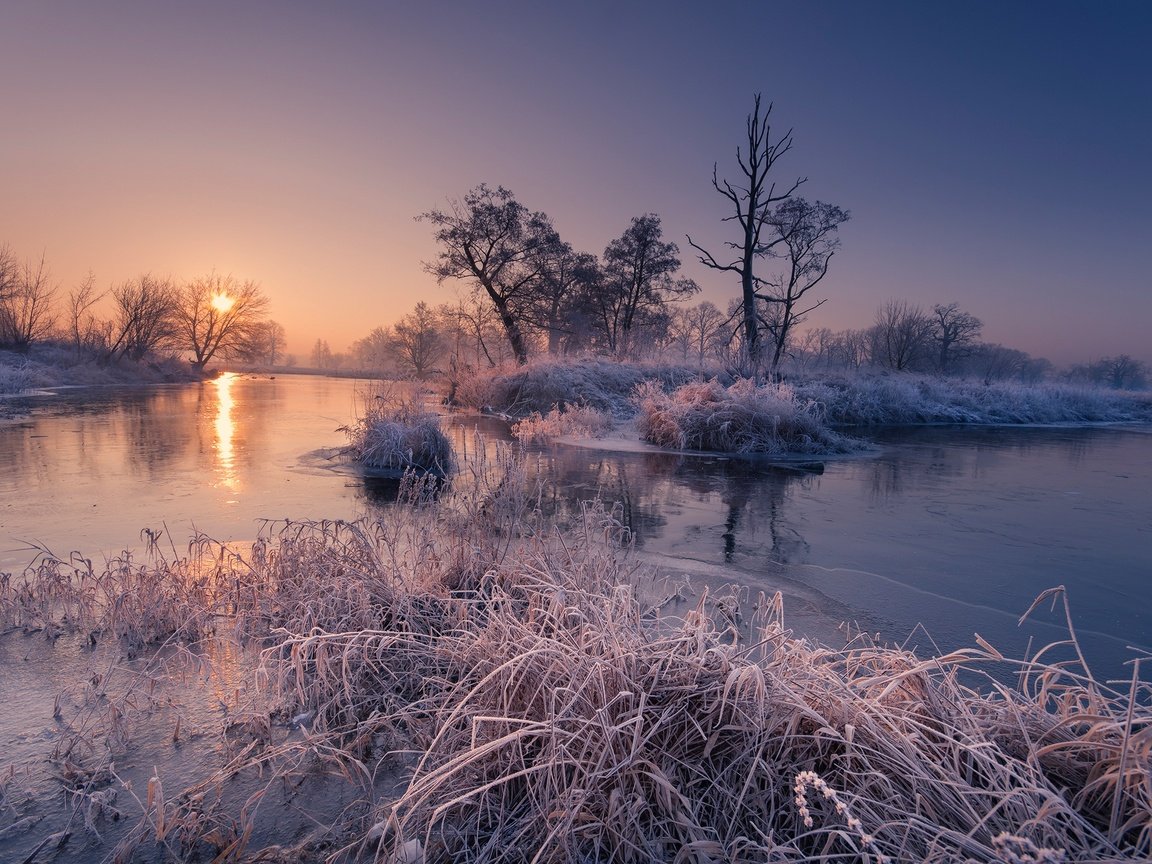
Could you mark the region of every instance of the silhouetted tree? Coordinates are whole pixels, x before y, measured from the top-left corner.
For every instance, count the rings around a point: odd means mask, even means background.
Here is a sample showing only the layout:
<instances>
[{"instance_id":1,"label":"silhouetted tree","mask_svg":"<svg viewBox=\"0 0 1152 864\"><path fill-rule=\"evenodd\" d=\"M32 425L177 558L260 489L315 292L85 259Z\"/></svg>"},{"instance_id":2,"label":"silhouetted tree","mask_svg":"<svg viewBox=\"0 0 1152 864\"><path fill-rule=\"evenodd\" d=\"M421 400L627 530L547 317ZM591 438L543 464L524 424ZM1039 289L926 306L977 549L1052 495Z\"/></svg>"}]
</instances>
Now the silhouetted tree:
<instances>
[{"instance_id":1,"label":"silhouetted tree","mask_svg":"<svg viewBox=\"0 0 1152 864\"><path fill-rule=\"evenodd\" d=\"M909 370L922 360L931 330L932 322L919 306L900 300L888 300L876 313L875 325L872 329L872 362L899 371Z\"/></svg>"},{"instance_id":2,"label":"silhouetted tree","mask_svg":"<svg viewBox=\"0 0 1152 864\"><path fill-rule=\"evenodd\" d=\"M328 342L324 339L317 338L311 353L311 360L313 367L321 369L331 369L333 366L333 355Z\"/></svg>"},{"instance_id":3,"label":"silhouetted tree","mask_svg":"<svg viewBox=\"0 0 1152 864\"><path fill-rule=\"evenodd\" d=\"M825 303L827 298L810 303L803 298L826 277L830 260L839 245L837 234L839 227L850 218L850 213L838 207L818 201L812 203L798 197L784 201L766 213L763 223L770 228L772 239L770 245L781 249L777 256L784 259L784 272L764 281L764 288L756 293L757 298L767 303L773 313L770 331L773 339L773 353L770 369L776 374L793 328L804 316Z\"/></svg>"},{"instance_id":4,"label":"silhouetted tree","mask_svg":"<svg viewBox=\"0 0 1152 864\"><path fill-rule=\"evenodd\" d=\"M998 344L983 343L974 347L971 354L970 363L985 385L989 385L997 381L1015 378L1030 358L1025 352Z\"/></svg>"},{"instance_id":5,"label":"silhouetted tree","mask_svg":"<svg viewBox=\"0 0 1152 864\"><path fill-rule=\"evenodd\" d=\"M186 283L178 292L176 304L177 348L193 352L193 366L202 369L217 353L241 350L253 338L255 329L261 323L269 302L257 283L251 281L239 282L232 277L212 274Z\"/></svg>"},{"instance_id":6,"label":"silhouetted tree","mask_svg":"<svg viewBox=\"0 0 1152 864\"><path fill-rule=\"evenodd\" d=\"M662 241L661 219L655 214L646 214L634 218L622 235L608 244L603 255L603 277L595 291L596 307L607 349L616 354L627 354L634 348L634 331L647 326L654 326L662 320L665 304L670 300L686 297L699 291L699 287L692 279L674 278L681 265L676 244Z\"/></svg>"},{"instance_id":7,"label":"silhouetted tree","mask_svg":"<svg viewBox=\"0 0 1152 864\"><path fill-rule=\"evenodd\" d=\"M679 348L681 359L687 361L690 355L698 367L704 367L706 358L714 353L725 316L714 304L708 301L702 301L694 306L675 310L672 316L670 334L673 344Z\"/></svg>"},{"instance_id":8,"label":"silhouetted tree","mask_svg":"<svg viewBox=\"0 0 1152 864\"><path fill-rule=\"evenodd\" d=\"M467 192L462 202L453 200L448 211L431 210L416 218L431 222L436 228L435 238L440 247L438 260L424 265L440 281L451 278L474 280L477 289L487 296L498 315L506 337L519 364L527 363L528 347L524 331L524 319L544 278L549 257L559 246L560 240L548 217L540 212L530 212L504 187L490 188L484 183Z\"/></svg>"},{"instance_id":9,"label":"silhouetted tree","mask_svg":"<svg viewBox=\"0 0 1152 864\"><path fill-rule=\"evenodd\" d=\"M125 357L137 361L141 360L150 352L169 348L178 331L177 314L177 292L170 279L163 279L145 273L136 279L125 282L111 290L114 307L113 316L109 326L104 355L106 362Z\"/></svg>"},{"instance_id":10,"label":"silhouetted tree","mask_svg":"<svg viewBox=\"0 0 1152 864\"><path fill-rule=\"evenodd\" d=\"M258 322L250 328L247 338L236 347L229 350L226 354L247 363L276 366L283 357L286 346L286 332L284 326L270 318Z\"/></svg>"},{"instance_id":11,"label":"silhouetted tree","mask_svg":"<svg viewBox=\"0 0 1152 864\"><path fill-rule=\"evenodd\" d=\"M101 325L91 310L104 296L104 292L97 293L95 276L90 270L79 285L68 294L68 327L74 350L77 355L97 351L101 342Z\"/></svg>"},{"instance_id":12,"label":"silhouetted tree","mask_svg":"<svg viewBox=\"0 0 1152 864\"><path fill-rule=\"evenodd\" d=\"M0 304L3 304L14 290L19 274L19 263L16 257L7 245L2 245L0 249Z\"/></svg>"},{"instance_id":13,"label":"silhouetted tree","mask_svg":"<svg viewBox=\"0 0 1152 864\"><path fill-rule=\"evenodd\" d=\"M745 179L734 185L727 180L719 181L717 166L714 162L712 181L714 188L731 204L731 215L724 217L724 221L735 221L739 227L738 240L724 243L737 254L733 261L723 262L687 237L690 245L700 253L699 260L712 269L739 274L741 281L741 321L743 329L742 350L747 353L745 374L758 375L761 361L760 336L756 294L762 282L755 274L756 258L768 253L775 244L781 242L781 237L769 238L764 231L774 204L788 199L805 180L801 178L778 191L768 177L774 165L792 146L792 130L773 141L769 119L773 106L771 102L761 116L761 95L754 96L754 111L747 116L745 148L737 147L737 163Z\"/></svg>"},{"instance_id":14,"label":"silhouetted tree","mask_svg":"<svg viewBox=\"0 0 1152 864\"><path fill-rule=\"evenodd\" d=\"M444 339L439 329L436 313L423 301L417 303L414 311L400 319L394 327L389 349L400 369L422 379L432 373L444 352Z\"/></svg>"},{"instance_id":15,"label":"silhouetted tree","mask_svg":"<svg viewBox=\"0 0 1152 864\"><path fill-rule=\"evenodd\" d=\"M1092 363L1073 367L1068 374L1069 380L1083 380L1091 383L1116 389L1143 389L1147 384L1146 376L1147 370L1145 364L1127 354L1122 354L1114 357L1104 357Z\"/></svg>"},{"instance_id":16,"label":"silhouetted tree","mask_svg":"<svg viewBox=\"0 0 1152 864\"><path fill-rule=\"evenodd\" d=\"M52 306L57 287L52 284L45 258L42 254L37 262L27 261L19 267L13 284L5 289L5 294L0 302L0 345L25 353L32 344L48 336L56 324Z\"/></svg>"},{"instance_id":17,"label":"silhouetted tree","mask_svg":"<svg viewBox=\"0 0 1152 864\"><path fill-rule=\"evenodd\" d=\"M938 371L945 374L951 371L954 363L970 354L976 344L982 329L982 322L974 316L959 309L959 304L954 302L946 305L937 304L933 308L930 336L936 347L936 366Z\"/></svg>"},{"instance_id":18,"label":"silhouetted tree","mask_svg":"<svg viewBox=\"0 0 1152 864\"><path fill-rule=\"evenodd\" d=\"M546 336L548 354L559 354L567 336L571 337L579 323L587 319L584 313L588 298L593 294L602 277L598 261L593 254L575 252L569 243L559 242L545 256L542 277L538 288L533 295L529 315L532 322Z\"/></svg>"}]
</instances>

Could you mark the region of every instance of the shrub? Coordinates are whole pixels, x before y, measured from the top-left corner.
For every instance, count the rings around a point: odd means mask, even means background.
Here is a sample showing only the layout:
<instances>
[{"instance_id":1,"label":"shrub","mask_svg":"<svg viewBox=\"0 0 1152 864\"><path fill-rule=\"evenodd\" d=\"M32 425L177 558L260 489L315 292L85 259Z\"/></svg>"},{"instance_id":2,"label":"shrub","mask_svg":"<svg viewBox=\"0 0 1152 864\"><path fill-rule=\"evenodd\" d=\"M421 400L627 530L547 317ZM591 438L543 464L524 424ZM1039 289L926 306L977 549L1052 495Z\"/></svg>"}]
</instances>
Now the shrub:
<instances>
[{"instance_id":1,"label":"shrub","mask_svg":"<svg viewBox=\"0 0 1152 864\"><path fill-rule=\"evenodd\" d=\"M652 385L645 385L637 392L640 404L639 431L644 440L662 447L749 454L760 453L773 455L842 453L860 449L862 443L833 432L825 426L819 406L811 400L799 400L788 385L757 386L745 379L725 388L715 381L687 384L669 394Z\"/></svg>"},{"instance_id":2,"label":"shrub","mask_svg":"<svg viewBox=\"0 0 1152 864\"><path fill-rule=\"evenodd\" d=\"M1152 398L1148 394L1119 392L1096 387L1049 383L1032 386L1006 382L985 385L977 381L904 374L839 376L795 382L796 395L820 405L828 422L834 425L899 425L933 423L1000 424L1146 421L1152 418Z\"/></svg>"},{"instance_id":3,"label":"shrub","mask_svg":"<svg viewBox=\"0 0 1152 864\"><path fill-rule=\"evenodd\" d=\"M457 381L456 400L461 406L495 411L516 417L526 417L534 413L545 415L554 409L562 413L573 407L585 407L617 417L633 415L635 409L633 395L638 385L648 380L658 381L662 387L671 388L698 378L699 372L688 367L618 362L600 358L569 360L541 358L521 367L482 371L463 376Z\"/></svg>"},{"instance_id":4,"label":"shrub","mask_svg":"<svg viewBox=\"0 0 1152 864\"><path fill-rule=\"evenodd\" d=\"M352 457L363 467L373 471L399 474L410 470L446 475L452 468L451 444L441 428L439 415L425 409L422 404L381 391L369 396L364 414L352 427L343 427L349 438Z\"/></svg>"}]
</instances>

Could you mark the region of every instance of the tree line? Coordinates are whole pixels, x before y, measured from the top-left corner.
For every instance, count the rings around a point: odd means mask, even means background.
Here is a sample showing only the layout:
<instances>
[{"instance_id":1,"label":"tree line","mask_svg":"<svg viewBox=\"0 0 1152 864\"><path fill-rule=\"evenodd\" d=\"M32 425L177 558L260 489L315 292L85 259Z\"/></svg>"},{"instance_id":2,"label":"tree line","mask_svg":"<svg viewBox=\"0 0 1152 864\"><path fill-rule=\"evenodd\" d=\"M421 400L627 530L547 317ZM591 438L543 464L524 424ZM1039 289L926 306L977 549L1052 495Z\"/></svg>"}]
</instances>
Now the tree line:
<instances>
[{"instance_id":1,"label":"tree line","mask_svg":"<svg viewBox=\"0 0 1152 864\"><path fill-rule=\"evenodd\" d=\"M807 177L776 182L777 164L792 149L792 131L775 134L770 121L773 106L756 95L736 152L735 180L724 178L715 163L710 183L726 204L731 236L716 252L686 237L702 265L739 280L739 291L724 310L708 302L684 306L701 288L680 274L679 247L665 239L658 214L640 214L599 256L579 251L561 239L548 215L522 205L510 190L481 183L443 209L432 209L416 217L432 226L438 254L424 268L441 283L458 282L465 289L455 302L434 307L423 302L391 328L379 327L353 345L348 355L334 355L322 339L313 351L313 364L325 368L345 364L424 377L468 366L494 366L510 358L524 364L532 353L559 355L589 352L629 358L662 355L756 379L781 376L785 361L800 367L834 369L874 368L1006 380L1036 381L1051 374L1051 363L1021 351L980 340L984 323L956 303L934 305L930 310L900 299L883 303L870 326L855 330L799 329L828 298L817 295L840 243L839 230L850 218L849 212L833 204L808 200L797 194ZM1122 387L1144 386L1146 370L1140 362L1124 354L1071 369L1065 377Z\"/></svg>"},{"instance_id":2,"label":"tree line","mask_svg":"<svg viewBox=\"0 0 1152 864\"><path fill-rule=\"evenodd\" d=\"M0 248L0 349L26 353L37 343L53 342L69 346L76 358L106 365L124 360L138 362L157 355L178 354L188 356L193 366L202 369L216 357L272 365L284 360L285 328L266 316L270 300L256 282L213 274L180 282L146 273L99 290L92 272L67 293L52 278L45 257L22 261L5 245Z\"/></svg>"}]
</instances>

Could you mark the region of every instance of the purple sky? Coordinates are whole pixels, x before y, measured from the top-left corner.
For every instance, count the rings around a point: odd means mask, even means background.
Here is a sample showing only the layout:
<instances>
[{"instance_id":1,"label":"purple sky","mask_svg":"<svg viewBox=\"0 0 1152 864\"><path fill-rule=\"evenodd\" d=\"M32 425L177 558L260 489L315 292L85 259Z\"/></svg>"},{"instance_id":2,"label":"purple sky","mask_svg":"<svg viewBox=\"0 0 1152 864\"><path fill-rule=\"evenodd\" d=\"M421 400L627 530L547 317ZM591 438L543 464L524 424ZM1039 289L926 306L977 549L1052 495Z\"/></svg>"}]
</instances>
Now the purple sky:
<instances>
[{"instance_id":1,"label":"purple sky","mask_svg":"<svg viewBox=\"0 0 1152 864\"><path fill-rule=\"evenodd\" d=\"M429 227L412 218L481 182L509 186L529 208L545 210L573 246L598 253L640 213L658 212L708 298L723 306L738 290L732 280L694 264L684 234L715 248L726 238L724 201L709 186L712 163L729 176L754 91L775 102L776 123L794 128L795 149L777 165L781 182L808 175L805 193L853 211L825 286L829 301L808 323L835 329L869 325L877 305L889 298L959 303L985 321L985 337L1065 364L1125 351L1152 362L1152 210L1152 5L1144 2L713 2L452 3L136 2L6 0L0 22L0 241L24 258L44 253L65 290L92 268L102 287L150 271L182 278L214 270L261 281L298 354L324 336L335 350L409 310L417 300L446 301L454 292L423 273L421 262L435 256Z\"/></svg>"}]
</instances>

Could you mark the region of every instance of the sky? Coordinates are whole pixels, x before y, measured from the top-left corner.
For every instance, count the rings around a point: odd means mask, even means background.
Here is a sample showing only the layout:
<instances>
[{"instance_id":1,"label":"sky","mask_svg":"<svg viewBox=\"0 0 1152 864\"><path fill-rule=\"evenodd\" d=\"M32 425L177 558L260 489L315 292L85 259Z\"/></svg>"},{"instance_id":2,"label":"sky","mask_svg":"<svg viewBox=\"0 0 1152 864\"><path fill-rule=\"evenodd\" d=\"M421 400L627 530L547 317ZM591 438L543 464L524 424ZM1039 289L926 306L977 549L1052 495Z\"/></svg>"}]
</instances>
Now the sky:
<instances>
[{"instance_id":1,"label":"sky","mask_svg":"<svg viewBox=\"0 0 1152 864\"><path fill-rule=\"evenodd\" d=\"M705 298L724 307L740 290L733 278L696 263L684 235L715 251L733 234L710 174L736 178L736 151L755 92L773 104L773 131L793 130L794 147L774 168L780 183L807 177L802 193L851 211L810 326L865 327L886 299L958 304L985 321L984 337L1066 365L1125 352L1152 363L1152 55L1152 2L1103 2L670 2L294 2L0 0L0 241L22 258L45 256L61 289L73 288L90 269L102 288L150 272L184 280L214 271L260 282L301 359L321 337L336 351L425 302L449 302L464 285L438 285L422 266L437 255L431 227L414 219L482 182L509 187L528 208L548 212L562 237L578 249L598 253L639 214L656 212Z\"/></svg>"}]
</instances>

